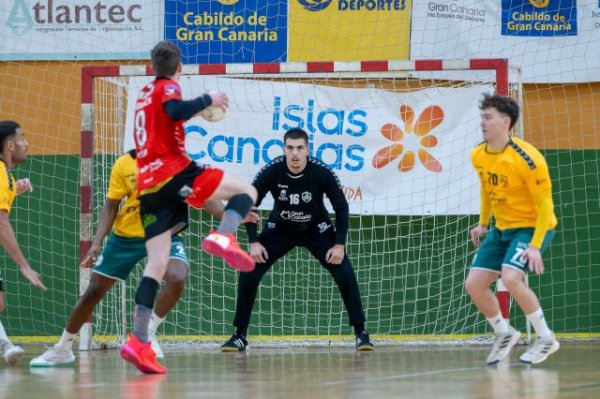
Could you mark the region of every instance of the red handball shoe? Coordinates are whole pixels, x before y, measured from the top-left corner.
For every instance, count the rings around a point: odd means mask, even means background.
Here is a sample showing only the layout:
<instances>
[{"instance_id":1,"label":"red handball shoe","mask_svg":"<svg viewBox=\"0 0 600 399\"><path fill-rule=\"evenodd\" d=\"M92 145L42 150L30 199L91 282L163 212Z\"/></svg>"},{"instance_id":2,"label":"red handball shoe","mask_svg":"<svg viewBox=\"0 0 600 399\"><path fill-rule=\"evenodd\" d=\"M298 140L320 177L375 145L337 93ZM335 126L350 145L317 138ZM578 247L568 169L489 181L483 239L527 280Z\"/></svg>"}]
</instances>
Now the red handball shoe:
<instances>
[{"instance_id":1,"label":"red handball shoe","mask_svg":"<svg viewBox=\"0 0 600 399\"><path fill-rule=\"evenodd\" d=\"M213 256L223 258L228 265L235 269L245 272L249 272L255 269L255 263L251 256L242 249L237 242L235 237L232 233L225 234L212 231L202 242L202 249Z\"/></svg>"},{"instance_id":2,"label":"red handball shoe","mask_svg":"<svg viewBox=\"0 0 600 399\"><path fill-rule=\"evenodd\" d=\"M158 362L149 342L145 343L140 342L137 337L132 334L128 334L128 341L121 347L120 354L123 359L132 364L142 372L148 374L164 374L168 371L165 367Z\"/></svg>"}]
</instances>

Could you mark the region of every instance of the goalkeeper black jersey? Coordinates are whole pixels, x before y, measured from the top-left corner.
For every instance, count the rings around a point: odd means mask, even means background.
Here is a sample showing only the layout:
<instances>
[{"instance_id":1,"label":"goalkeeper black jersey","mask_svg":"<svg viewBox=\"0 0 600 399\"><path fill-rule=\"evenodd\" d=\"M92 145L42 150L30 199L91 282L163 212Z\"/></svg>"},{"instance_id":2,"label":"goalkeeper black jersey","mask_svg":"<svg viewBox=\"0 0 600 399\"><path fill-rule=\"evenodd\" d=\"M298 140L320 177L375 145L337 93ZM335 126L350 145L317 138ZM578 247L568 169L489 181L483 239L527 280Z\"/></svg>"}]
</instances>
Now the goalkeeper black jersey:
<instances>
[{"instance_id":1,"label":"goalkeeper black jersey","mask_svg":"<svg viewBox=\"0 0 600 399\"><path fill-rule=\"evenodd\" d=\"M295 237L305 237L333 227L324 203L324 196L328 197L335 212L336 244L345 244L349 223L349 207L339 180L330 167L313 157L308 157L306 168L300 173L295 175L287 168L285 156L281 156L276 158L259 171L252 182L258 192L257 207L261 203L267 193L271 193L274 200L274 206L267 221L267 227ZM257 241L256 224L246 223L250 242Z\"/></svg>"}]
</instances>

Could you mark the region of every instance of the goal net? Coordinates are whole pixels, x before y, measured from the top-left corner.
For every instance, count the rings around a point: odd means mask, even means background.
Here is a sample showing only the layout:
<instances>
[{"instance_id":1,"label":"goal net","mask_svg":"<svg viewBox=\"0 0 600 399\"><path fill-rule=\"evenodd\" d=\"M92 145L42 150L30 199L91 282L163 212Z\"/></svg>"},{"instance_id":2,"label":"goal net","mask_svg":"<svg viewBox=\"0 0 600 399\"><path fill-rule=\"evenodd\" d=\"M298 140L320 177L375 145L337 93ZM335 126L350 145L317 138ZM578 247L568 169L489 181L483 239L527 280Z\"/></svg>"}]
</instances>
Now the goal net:
<instances>
[{"instance_id":1,"label":"goal net","mask_svg":"<svg viewBox=\"0 0 600 399\"><path fill-rule=\"evenodd\" d=\"M191 98L209 90L225 91L230 97L230 108L224 121L211 123L195 117L186 123L186 149L193 160L218 166L248 181L269 161L283 152L282 135L288 128L301 127L309 131L311 154L329 165L339 176L352 211L347 250L359 280L369 330L381 340L459 340L485 334L486 326L465 294L463 284L473 252L466 235L479 208L479 183L470 166L470 150L481 141L478 104L483 94L496 92L521 99L519 71L502 58L460 61L442 61L251 64L186 66L181 82L184 97ZM249 332L254 342L325 343L340 341L351 342L346 312L332 277L303 248L297 248L274 265L261 284ZM134 147L131 131L133 108L139 90L152 79L145 67L99 68L85 68L82 98L82 193L91 192L90 200L83 196L82 233L82 248L90 238L95 220L104 202L110 166L118 155ZM196 210L186 236L192 267L185 295L159 331L168 340L216 341L231 333L236 293L236 272L200 251L200 239L219 222ZM122 337L129 327L133 296L142 266L136 275L105 299L94 318L94 336ZM272 204L269 196L260 211L264 221ZM245 244L246 236L241 230L237 237Z\"/></svg>"},{"instance_id":2,"label":"goal net","mask_svg":"<svg viewBox=\"0 0 600 399\"><path fill-rule=\"evenodd\" d=\"M311 134L312 154L328 163L341 178L352 212L347 250L359 282L369 330L376 342L430 339L460 341L490 334L490 329L465 293L462 285L474 252L467 231L478 220L477 180L469 164L469 150L481 140L477 102L484 91L514 96L522 106L521 124L514 131L541 150L549 163L558 228L551 247L544 253L545 275L529 277L529 284L539 296L546 317L559 338L600 338L600 234L599 136L600 64L597 54L600 7L597 1L523 0L486 1L464 0L362 1L356 0L154 0L150 1L124 0L0 0L0 120L13 119L22 124L29 143L28 160L11 170L16 179L30 177L35 190L16 198L9 217L21 248L34 269L40 272L48 291L40 291L23 278L4 250L0 250L1 269L7 306L0 319L14 342L53 341L62 331L81 291L86 287L91 270L78 268L80 259L92 237L104 199L111 163L132 145L128 131L133 96L150 77L145 68L153 44L166 37L183 51L186 69L182 84L186 99L208 90L223 90L231 97L231 109L223 121L212 124L194 118L185 127L190 157L217 166L248 180L270 159L281 153L281 138L286 127L302 126ZM262 283L251 323L252 342L351 342L352 333L336 287L328 274L301 248L277 262ZM193 211L186 239L191 262L190 278L183 298L158 331L168 341L220 342L232 333L237 273L199 251L201 238L217 223L201 211ZM130 329L133 294L143 265L139 265L127 283L113 289L81 333L83 347L90 347L92 334L96 342L120 342ZM509 314L512 324L522 331L527 327L522 312L513 305ZM245 246L246 236L242 228L238 235Z\"/></svg>"}]
</instances>

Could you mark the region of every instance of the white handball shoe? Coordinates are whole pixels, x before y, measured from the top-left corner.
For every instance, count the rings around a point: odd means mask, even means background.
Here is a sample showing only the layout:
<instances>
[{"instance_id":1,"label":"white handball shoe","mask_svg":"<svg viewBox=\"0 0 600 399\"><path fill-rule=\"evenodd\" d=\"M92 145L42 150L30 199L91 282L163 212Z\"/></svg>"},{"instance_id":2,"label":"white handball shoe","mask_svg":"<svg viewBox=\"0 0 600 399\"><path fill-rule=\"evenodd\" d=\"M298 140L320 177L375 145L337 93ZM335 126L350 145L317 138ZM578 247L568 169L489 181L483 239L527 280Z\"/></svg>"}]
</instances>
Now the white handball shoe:
<instances>
[{"instance_id":1,"label":"white handball shoe","mask_svg":"<svg viewBox=\"0 0 600 399\"><path fill-rule=\"evenodd\" d=\"M73 353L72 348L65 348L55 345L50 348L40 356L35 358L30 361L30 367L54 367L66 365L73 363L75 361L75 357Z\"/></svg>"},{"instance_id":2,"label":"white handball shoe","mask_svg":"<svg viewBox=\"0 0 600 399\"><path fill-rule=\"evenodd\" d=\"M19 360L23 355L24 351L21 347L14 345L8 341L4 340L0 340L0 351L5 360L9 366L13 366L17 364Z\"/></svg>"},{"instance_id":3,"label":"white handball shoe","mask_svg":"<svg viewBox=\"0 0 600 399\"><path fill-rule=\"evenodd\" d=\"M519 340L521 334L518 330L517 332L513 327L509 327L509 331L502 333L497 333L495 339L492 349L488 356L487 361L487 365L492 365L498 363L508 355L513 347Z\"/></svg>"},{"instance_id":4,"label":"white handball shoe","mask_svg":"<svg viewBox=\"0 0 600 399\"><path fill-rule=\"evenodd\" d=\"M531 364L536 364L544 362L550 355L558 351L560 347L559 343L556 339L553 333L547 337L538 337L532 347L528 350L520 357L520 361L524 363Z\"/></svg>"}]
</instances>

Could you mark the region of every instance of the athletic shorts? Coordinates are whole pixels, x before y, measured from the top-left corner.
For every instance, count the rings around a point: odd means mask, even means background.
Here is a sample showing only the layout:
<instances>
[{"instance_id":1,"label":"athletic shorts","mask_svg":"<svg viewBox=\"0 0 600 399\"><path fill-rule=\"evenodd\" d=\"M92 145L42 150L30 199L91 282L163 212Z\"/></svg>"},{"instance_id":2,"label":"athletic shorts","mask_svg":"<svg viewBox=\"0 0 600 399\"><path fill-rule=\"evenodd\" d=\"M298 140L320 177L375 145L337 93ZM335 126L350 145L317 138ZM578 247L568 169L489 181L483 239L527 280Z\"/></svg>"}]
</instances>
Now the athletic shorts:
<instances>
[{"instance_id":1,"label":"athletic shorts","mask_svg":"<svg viewBox=\"0 0 600 399\"><path fill-rule=\"evenodd\" d=\"M492 228L489 232L476 253L471 266L472 268L500 272L503 266L522 271L526 274L529 270L526 261L520 256L524 250L528 248L534 233L534 228L517 228L502 230ZM540 250L542 252L549 246L555 233L554 229L547 232Z\"/></svg>"},{"instance_id":2,"label":"athletic shorts","mask_svg":"<svg viewBox=\"0 0 600 399\"><path fill-rule=\"evenodd\" d=\"M139 197L141 205L140 212L147 240L170 230L174 235L184 230L188 224L188 205L198 208L202 207L204 203L215 191L221 182L224 173L221 169L213 168L191 162L187 168L166 181L152 188L144 190Z\"/></svg>"},{"instance_id":3,"label":"athletic shorts","mask_svg":"<svg viewBox=\"0 0 600 399\"><path fill-rule=\"evenodd\" d=\"M109 278L123 281L127 279L136 264L146 257L145 238L129 238L121 237L111 233L101 254L98 258L94 266L93 272ZM177 259L189 264L187 252L184 240L181 236L173 236L171 246L170 259Z\"/></svg>"}]
</instances>

